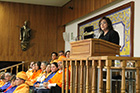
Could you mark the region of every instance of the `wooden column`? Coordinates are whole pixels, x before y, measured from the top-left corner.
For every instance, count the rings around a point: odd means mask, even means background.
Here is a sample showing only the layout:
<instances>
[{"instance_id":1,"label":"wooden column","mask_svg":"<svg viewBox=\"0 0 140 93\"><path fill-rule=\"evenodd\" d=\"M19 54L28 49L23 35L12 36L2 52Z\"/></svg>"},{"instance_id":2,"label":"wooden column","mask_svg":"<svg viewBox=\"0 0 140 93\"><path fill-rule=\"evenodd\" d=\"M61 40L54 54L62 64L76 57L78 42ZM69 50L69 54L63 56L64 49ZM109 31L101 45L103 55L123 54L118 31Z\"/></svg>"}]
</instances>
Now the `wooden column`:
<instances>
[{"instance_id":1,"label":"wooden column","mask_svg":"<svg viewBox=\"0 0 140 93\"><path fill-rule=\"evenodd\" d=\"M10 73L12 74L13 68L12 66Z\"/></svg>"},{"instance_id":2,"label":"wooden column","mask_svg":"<svg viewBox=\"0 0 140 93\"><path fill-rule=\"evenodd\" d=\"M75 60L75 69L76 67L75 74L75 93L78 93L78 69L77 60Z\"/></svg>"},{"instance_id":3,"label":"wooden column","mask_svg":"<svg viewBox=\"0 0 140 93\"><path fill-rule=\"evenodd\" d=\"M100 68L99 77L99 93L103 93L103 70L104 62L103 62L100 60L98 60L99 70Z\"/></svg>"},{"instance_id":4,"label":"wooden column","mask_svg":"<svg viewBox=\"0 0 140 93\"><path fill-rule=\"evenodd\" d=\"M80 74L81 72L80 77L80 93L83 93L83 64L81 59L80 61L80 71L81 69Z\"/></svg>"},{"instance_id":5,"label":"wooden column","mask_svg":"<svg viewBox=\"0 0 140 93\"><path fill-rule=\"evenodd\" d=\"M87 59L86 62L86 93L89 93L89 64Z\"/></svg>"},{"instance_id":6,"label":"wooden column","mask_svg":"<svg viewBox=\"0 0 140 93\"><path fill-rule=\"evenodd\" d=\"M92 59L92 72L93 70L92 75L92 93L97 93L96 89L97 85L96 83L98 82L95 80L97 80L96 77L97 76L96 73L96 68L97 64L94 59L93 61Z\"/></svg>"},{"instance_id":7,"label":"wooden column","mask_svg":"<svg viewBox=\"0 0 140 93\"><path fill-rule=\"evenodd\" d=\"M106 66L107 70L106 83L106 93L110 93L110 82L111 84L110 79L110 68L112 63L111 62L113 61L109 60L106 60Z\"/></svg>"},{"instance_id":8,"label":"wooden column","mask_svg":"<svg viewBox=\"0 0 140 93\"><path fill-rule=\"evenodd\" d=\"M122 71L122 75L121 88L121 93L125 93L125 70L126 64L126 60L121 62Z\"/></svg>"},{"instance_id":9,"label":"wooden column","mask_svg":"<svg viewBox=\"0 0 140 93\"><path fill-rule=\"evenodd\" d=\"M17 64L16 69L16 75L18 72L19 64L18 66Z\"/></svg>"},{"instance_id":10,"label":"wooden column","mask_svg":"<svg viewBox=\"0 0 140 93\"><path fill-rule=\"evenodd\" d=\"M24 71L24 64L22 64L22 71Z\"/></svg>"},{"instance_id":11,"label":"wooden column","mask_svg":"<svg viewBox=\"0 0 140 93\"><path fill-rule=\"evenodd\" d=\"M69 87L69 64L67 59L66 61L66 93L68 93Z\"/></svg>"},{"instance_id":12,"label":"wooden column","mask_svg":"<svg viewBox=\"0 0 140 93\"><path fill-rule=\"evenodd\" d=\"M140 70L139 72L140 68L140 61L137 61L136 64L136 93L140 93Z\"/></svg>"},{"instance_id":13,"label":"wooden column","mask_svg":"<svg viewBox=\"0 0 140 93\"><path fill-rule=\"evenodd\" d=\"M73 69L72 60L70 60L71 71L70 74L70 93L73 93Z\"/></svg>"},{"instance_id":14,"label":"wooden column","mask_svg":"<svg viewBox=\"0 0 140 93\"><path fill-rule=\"evenodd\" d=\"M5 74L7 71L7 69L5 69Z\"/></svg>"},{"instance_id":15,"label":"wooden column","mask_svg":"<svg viewBox=\"0 0 140 93\"><path fill-rule=\"evenodd\" d=\"M63 71L62 82L62 93L64 93L65 87L65 62L63 60L62 63L63 69L62 67Z\"/></svg>"}]
</instances>

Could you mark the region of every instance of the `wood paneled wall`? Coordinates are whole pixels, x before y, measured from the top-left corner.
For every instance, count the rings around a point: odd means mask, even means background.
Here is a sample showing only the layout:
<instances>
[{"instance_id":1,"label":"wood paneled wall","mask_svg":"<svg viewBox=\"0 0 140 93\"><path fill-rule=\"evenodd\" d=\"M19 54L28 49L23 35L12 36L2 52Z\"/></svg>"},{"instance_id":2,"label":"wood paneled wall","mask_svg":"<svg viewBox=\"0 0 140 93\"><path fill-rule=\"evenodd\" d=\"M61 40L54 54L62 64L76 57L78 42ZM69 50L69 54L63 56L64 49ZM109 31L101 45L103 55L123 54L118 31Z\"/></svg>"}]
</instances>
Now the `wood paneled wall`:
<instances>
[{"instance_id":1,"label":"wood paneled wall","mask_svg":"<svg viewBox=\"0 0 140 93\"><path fill-rule=\"evenodd\" d=\"M50 53L54 51L59 52L57 51L64 50L64 41L62 37L62 32L64 31L64 27L62 26L61 25L62 9L57 7L53 7L36 5L24 4L14 3L0 2L0 61L39 61L48 60L50 57ZM25 20L29 20L30 22L30 27L32 30L31 35L32 35L30 43L30 48L26 51L22 51L20 46L20 42L19 38L20 34L20 29L18 26L22 27Z\"/></svg>"},{"instance_id":2,"label":"wood paneled wall","mask_svg":"<svg viewBox=\"0 0 140 93\"><path fill-rule=\"evenodd\" d=\"M50 57L50 53L54 51L58 52L60 50L64 50L64 41L62 35L63 31L65 30L63 25L71 21L87 14L91 12L104 6L105 5L114 1L116 0L73 0L67 4L63 7L62 8L58 7L53 7L37 5L26 4L12 3L4 2L0 2L0 61L35 61L40 60L40 61L44 60L48 60ZM20 33L20 29L18 26L22 27L25 20L29 20L30 22L30 27L32 30L31 35L32 35L30 43L30 48L26 51L22 51L20 45L19 35ZM68 8L73 6L73 9Z\"/></svg>"},{"instance_id":3,"label":"wood paneled wall","mask_svg":"<svg viewBox=\"0 0 140 93\"><path fill-rule=\"evenodd\" d=\"M87 14L100 8L114 1L117 1L115 0L73 0L67 4L63 7L63 16L62 14L63 18L62 21L62 25L64 25L70 22L71 21L76 19ZM73 7L73 9L70 9L70 7Z\"/></svg>"}]
</instances>

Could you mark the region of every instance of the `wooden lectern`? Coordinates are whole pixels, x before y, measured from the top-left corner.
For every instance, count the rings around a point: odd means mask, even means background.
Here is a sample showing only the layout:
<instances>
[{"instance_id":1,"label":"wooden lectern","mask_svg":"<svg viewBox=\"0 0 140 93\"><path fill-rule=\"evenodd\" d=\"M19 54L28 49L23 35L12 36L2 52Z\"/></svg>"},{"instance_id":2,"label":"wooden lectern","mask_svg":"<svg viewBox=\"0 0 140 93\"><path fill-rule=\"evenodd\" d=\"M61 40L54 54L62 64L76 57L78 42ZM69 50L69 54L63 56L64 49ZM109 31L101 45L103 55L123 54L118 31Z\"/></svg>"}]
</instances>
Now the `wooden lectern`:
<instances>
[{"instance_id":1,"label":"wooden lectern","mask_svg":"<svg viewBox=\"0 0 140 93\"><path fill-rule=\"evenodd\" d=\"M96 56L112 56L119 55L120 53L120 46L116 44L100 39L84 39L86 40L74 41L76 42L71 42L71 49L70 58L78 58L76 57L80 58L78 57L82 58Z\"/></svg>"}]
</instances>

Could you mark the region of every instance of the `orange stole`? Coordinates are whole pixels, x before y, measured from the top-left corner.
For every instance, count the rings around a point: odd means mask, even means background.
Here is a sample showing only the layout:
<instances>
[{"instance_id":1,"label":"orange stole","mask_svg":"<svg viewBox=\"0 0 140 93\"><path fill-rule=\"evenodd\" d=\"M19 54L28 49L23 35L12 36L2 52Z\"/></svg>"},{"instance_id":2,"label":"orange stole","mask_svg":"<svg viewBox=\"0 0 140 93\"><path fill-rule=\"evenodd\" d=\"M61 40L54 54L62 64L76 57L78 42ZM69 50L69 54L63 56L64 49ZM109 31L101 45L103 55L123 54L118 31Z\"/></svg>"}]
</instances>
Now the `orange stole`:
<instances>
[{"instance_id":1,"label":"orange stole","mask_svg":"<svg viewBox=\"0 0 140 93\"><path fill-rule=\"evenodd\" d=\"M62 78L63 72L64 71L60 70L47 82L54 83L55 83L60 87L62 87ZM69 72L69 80L70 78L70 70ZM65 80L66 80L66 73L65 75ZM66 72L66 67L65 69L65 74ZM66 82L66 81L65 81L65 82Z\"/></svg>"},{"instance_id":2,"label":"orange stole","mask_svg":"<svg viewBox=\"0 0 140 93\"><path fill-rule=\"evenodd\" d=\"M38 80L40 78L41 80L41 77L45 74L45 70L41 72L39 76L38 76L36 80Z\"/></svg>"},{"instance_id":3,"label":"orange stole","mask_svg":"<svg viewBox=\"0 0 140 93\"><path fill-rule=\"evenodd\" d=\"M34 70L30 69L26 72L26 74L28 77L28 79L31 75L32 77L33 72L32 71Z\"/></svg>"},{"instance_id":4,"label":"orange stole","mask_svg":"<svg viewBox=\"0 0 140 93\"><path fill-rule=\"evenodd\" d=\"M61 56L59 56L58 61L62 61L63 58L67 58L63 55Z\"/></svg>"},{"instance_id":5,"label":"orange stole","mask_svg":"<svg viewBox=\"0 0 140 93\"><path fill-rule=\"evenodd\" d=\"M1 79L0 82L0 87L2 87L5 83L5 81L4 83Z\"/></svg>"},{"instance_id":6,"label":"orange stole","mask_svg":"<svg viewBox=\"0 0 140 93\"><path fill-rule=\"evenodd\" d=\"M30 76L26 82L26 84L31 85L29 86L33 86L33 85L36 81L37 79L40 75L42 71L40 68L38 71L33 73L32 76Z\"/></svg>"},{"instance_id":7,"label":"orange stole","mask_svg":"<svg viewBox=\"0 0 140 93\"><path fill-rule=\"evenodd\" d=\"M24 84L19 85L14 91L13 93L29 93L29 86L28 85L24 83Z\"/></svg>"},{"instance_id":8,"label":"orange stole","mask_svg":"<svg viewBox=\"0 0 140 93\"><path fill-rule=\"evenodd\" d=\"M58 59L54 59L56 60L53 60L49 63L58 62Z\"/></svg>"},{"instance_id":9,"label":"orange stole","mask_svg":"<svg viewBox=\"0 0 140 93\"><path fill-rule=\"evenodd\" d=\"M40 68L38 71L33 73L31 77L28 78L28 80L32 80L35 79L41 74L42 70Z\"/></svg>"}]
</instances>

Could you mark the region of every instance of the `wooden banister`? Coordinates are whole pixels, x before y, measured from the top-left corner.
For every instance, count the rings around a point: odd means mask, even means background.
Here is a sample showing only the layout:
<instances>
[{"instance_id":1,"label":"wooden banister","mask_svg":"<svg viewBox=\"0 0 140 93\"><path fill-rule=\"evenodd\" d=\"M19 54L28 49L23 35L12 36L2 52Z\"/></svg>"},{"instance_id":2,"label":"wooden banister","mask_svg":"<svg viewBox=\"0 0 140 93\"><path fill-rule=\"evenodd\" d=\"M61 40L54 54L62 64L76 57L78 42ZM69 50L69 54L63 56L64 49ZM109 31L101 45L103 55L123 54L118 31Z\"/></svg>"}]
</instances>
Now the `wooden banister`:
<instances>
[{"instance_id":1,"label":"wooden banister","mask_svg":"<svg viewBox=\"0 0 140 93\"><path fill-rule=\"evenodd\" d=\"M1 69L0 68L0 72L5 70L18 66L16 65L21 65L25 63L24 62L14 65Z\"/></svg>"},{"instance_id":2,"label":"wooden banister","mask_svg":"<svg viewBox=\"0 0 140 93\"><path fill-rule=\"evenodd\" d=\"M22 67L22 71L24 71L24 68L25 64L29 64L29 62L26 62L22 61L22 63L19 63L11 66L5 67L7 68L0 69L0 72L5 71L3 72L7 72L8 69L10 69L11 74L13 72L13 68L16 68L16 73L18 73L19 69L18 71L20 65Z\"/></svg>"},{"instance_id":3,"label":"wooden banister","mask_svg":"<svg viewBox=\"0 0 140 93\"><path fill-rule=\"evenodd\" d=\"M70 81L70 93L97 93L97 90L99 92L98 93L103 93L104 91L104 89L106 89L106 93L113 93L115 92L111 91L111 73L113 72L109 70L117 70L121 72L122 77L121 84L121 89L117 92L121 91L121 93L125 93L126 87L125 88L126 83L125 76L126 71L136 71L136 75L134 74L135 75L134 78L136 77L136 86L135 84L136 89L136 93L140 93L140 58L138 57L125 57L107 56L94 56L96 57L80 58L74 58L64 59L63 65L63 69L64 71L65 66L67 69L70 61L71 70ZM103 69L106 69L106 85L104 88L103 85ZM64 76L66 73L67 72L63 71L63 79L62 88L62 93L63 93L65 86L67 86L69 85L64 83L65 78ZM121 64L121 66L119 67L114 67L113 63L114 65L115 60L120 60ZM129 62L132 62L134 65L131 67L127 67L127 63ZM96 75L97 77L96 69L99 69L98 76L99 76L97 79ZM68 91L68 88L66 88L66 91ZM98 85L97 83L98 81ZM96 89L100 89L98 90Z\"/></svg>"}]
</instances>

